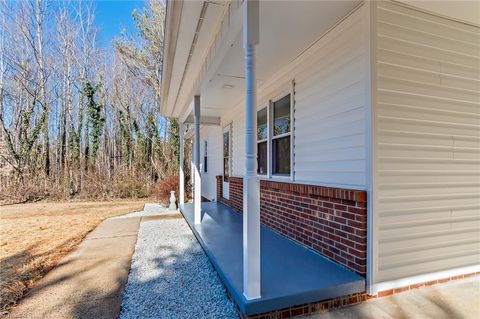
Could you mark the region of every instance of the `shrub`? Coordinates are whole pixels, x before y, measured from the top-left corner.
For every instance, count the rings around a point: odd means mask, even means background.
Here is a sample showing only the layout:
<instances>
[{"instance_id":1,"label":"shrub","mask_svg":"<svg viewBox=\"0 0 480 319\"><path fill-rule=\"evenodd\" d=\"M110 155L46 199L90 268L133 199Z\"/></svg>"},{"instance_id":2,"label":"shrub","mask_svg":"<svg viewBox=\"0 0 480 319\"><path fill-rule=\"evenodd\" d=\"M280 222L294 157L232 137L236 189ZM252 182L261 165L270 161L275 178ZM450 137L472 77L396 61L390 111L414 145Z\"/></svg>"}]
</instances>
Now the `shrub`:
<instances>
[{"instance_id":1,"label":"shrub","mask_svg":"<svg viewBox=\"0 0 480 319\"><path fill-rule=\"evenodd\" d=\"M171 191L175 191L175 195L178 201L179 187L179 180L178 176L172 175L166 177L155 185L152 192L153 196L158 199L161 203L168 204L169 202L170 193Z\"/></svg>"}]
</instances>

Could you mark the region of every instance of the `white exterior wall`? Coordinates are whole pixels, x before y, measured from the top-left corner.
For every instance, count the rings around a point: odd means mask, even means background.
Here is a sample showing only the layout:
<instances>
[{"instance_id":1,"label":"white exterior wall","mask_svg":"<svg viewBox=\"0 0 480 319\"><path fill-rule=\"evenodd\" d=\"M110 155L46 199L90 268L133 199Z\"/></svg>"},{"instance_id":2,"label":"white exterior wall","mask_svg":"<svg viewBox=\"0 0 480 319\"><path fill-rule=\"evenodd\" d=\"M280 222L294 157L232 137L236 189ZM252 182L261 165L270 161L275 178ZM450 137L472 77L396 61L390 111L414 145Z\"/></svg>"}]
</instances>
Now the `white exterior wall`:
<instances>
[{"instance_id":1,"label":"white exterior wall","mask_svg":"<svg viewBox=\"0 0 480 319\"><path fill-rule=\"evenodd\" d=\"M374 250L373 277L377 291L458 274L458 269L468 272L479 268L480 260L480 28L389 2L378 2L375 24L376 28L375 48L374 83L376 87L373 113L374 159L374 220L373 239Z\"/></svg>"},{"instance_id":2,"label":"white exterior wall","mask_svg":"<svg viewBox=\"0 0 480 319\"><path fill-rule=\"evenodd\" d=\"M365 53L369 43L364 43L368 31L367 8L362 6L320 39L300 56L277 73L275 77L259 88L258 97L258 109L265 107L269 100L282 94L288 94L294 79L295 83L294 150L294 182L364 189L365 185L366 150L365 145L365 114L366 71L369 66L369 60ZM222 118L222 127L232 123L232 176L242 176L244 172L244 133L245 127L244 104L233 107L231 112Z\"/></svg>"},{"instance_id":3,"label":"white exterior wall","mask_svg":"<svg viewBox=\"0 0 480 319\"><path fill-rule=\"evenodd\" d=\"M200 135L200 150L201 162L200 160L202 171L201 170L202 186L202 196L210 200L217 200L216 195L216 176L221 175L223 171L222 166L222 131L220 126L207 126L201 128ZM204 163L205 144L205 140L207 141L208 161L208 169L205 173Z\"/></svg>"},{"instance_id":4,"label":"white exterior wall","mask_svg":"<svg viewBox=\"0 0 480 319\"><path fill-rule=\"evenodd\" d=\"M335 186L363 188L365 184L366 152L365 144L366 84L366 70L369 64L366 49L368 45L365 41L367 30L365 5L341 23L324 38L321 45L311 57L295 69L295 143L295 179L300 182L330 184Z\"/></svg>"}]
</instances>

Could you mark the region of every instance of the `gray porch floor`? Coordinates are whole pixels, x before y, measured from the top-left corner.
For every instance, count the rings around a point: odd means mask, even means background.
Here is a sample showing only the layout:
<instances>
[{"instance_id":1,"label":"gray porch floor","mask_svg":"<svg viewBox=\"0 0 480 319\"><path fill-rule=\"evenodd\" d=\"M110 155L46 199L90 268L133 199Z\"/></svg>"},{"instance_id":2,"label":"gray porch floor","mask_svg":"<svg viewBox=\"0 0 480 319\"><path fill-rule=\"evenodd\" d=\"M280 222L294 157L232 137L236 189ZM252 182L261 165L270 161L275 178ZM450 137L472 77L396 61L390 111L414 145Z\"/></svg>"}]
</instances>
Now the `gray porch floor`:
<instances>
[{"instance_id":1,"label":"gray porch floor","mask_svg":"<svg viewBox=\"0 0 480 319\"><path fill-rule=\"evenodd\" d=\"M193 232L204 249L232 297L242 312L248 315L262 313L284 308L315 302L365 291L365 281L363 277L292 241L263 226L261 230L261 298L253 300L246 300L243 294L242 219L242 215L231 208L218 202L202 203L202 223L194 226L193 219L193 204L185 204L180 209Z\"/></svg>"}]
</instances>

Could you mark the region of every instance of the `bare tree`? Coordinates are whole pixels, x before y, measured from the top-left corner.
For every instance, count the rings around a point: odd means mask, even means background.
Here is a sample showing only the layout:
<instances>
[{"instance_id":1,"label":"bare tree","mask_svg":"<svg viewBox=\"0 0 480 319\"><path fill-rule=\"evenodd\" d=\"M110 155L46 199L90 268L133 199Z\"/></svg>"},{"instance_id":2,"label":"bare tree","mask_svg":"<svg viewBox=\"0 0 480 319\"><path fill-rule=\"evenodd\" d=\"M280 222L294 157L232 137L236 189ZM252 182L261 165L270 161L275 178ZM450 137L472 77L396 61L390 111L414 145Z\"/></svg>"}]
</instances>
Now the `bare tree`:
<instances>
[{"instance_id":1,"label":"bare tree","mask_svg":"<svg viewBox=\"0 0 480 319\"><path fill-rule=\"evenodd\" d=\"M176 121L160 118L159 112L165 9L163 1L149 1L144 10L134 12L133 17L138 32L133 35L122 34L113 44L112 49L98 47L94 2L64 0L55 3L39 0L31 0L14 3L0 0L1 25L0 46L0 176L8 171L16 184L6 190L0 184L0 195L22 197L25 201L32 197L51 196L55 193L62 198L76 196L113 197L146 196L155 182L176 173L178 146Z\"/></svg>"}]
</instances>

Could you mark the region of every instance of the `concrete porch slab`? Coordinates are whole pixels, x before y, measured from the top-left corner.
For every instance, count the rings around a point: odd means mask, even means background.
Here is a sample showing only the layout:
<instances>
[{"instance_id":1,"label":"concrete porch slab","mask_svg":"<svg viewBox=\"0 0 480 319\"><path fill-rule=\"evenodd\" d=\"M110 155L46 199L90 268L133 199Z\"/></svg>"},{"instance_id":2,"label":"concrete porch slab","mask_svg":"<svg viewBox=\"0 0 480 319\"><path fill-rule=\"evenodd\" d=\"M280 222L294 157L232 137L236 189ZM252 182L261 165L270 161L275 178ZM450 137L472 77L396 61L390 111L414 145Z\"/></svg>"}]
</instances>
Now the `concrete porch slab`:
<instances>
[{"instance_id":1,"label":"concrete porch slab","mask_svg":"<svg viewBox=\"0 0 480 319\"><path fill-rule=\"evenodd\" d=\"M193 219L193 204L185 204L180 208L187 222L213 264L230 294L242 312L247 315L251 315L275 310L329 299L365 291L365 278L296 243L263 226L261 230L261 298L247 301L243 294L242 219L242 215L229 207L218 202L202 203L202 223L194 226Z\"/></svg>"}]
</instances>

